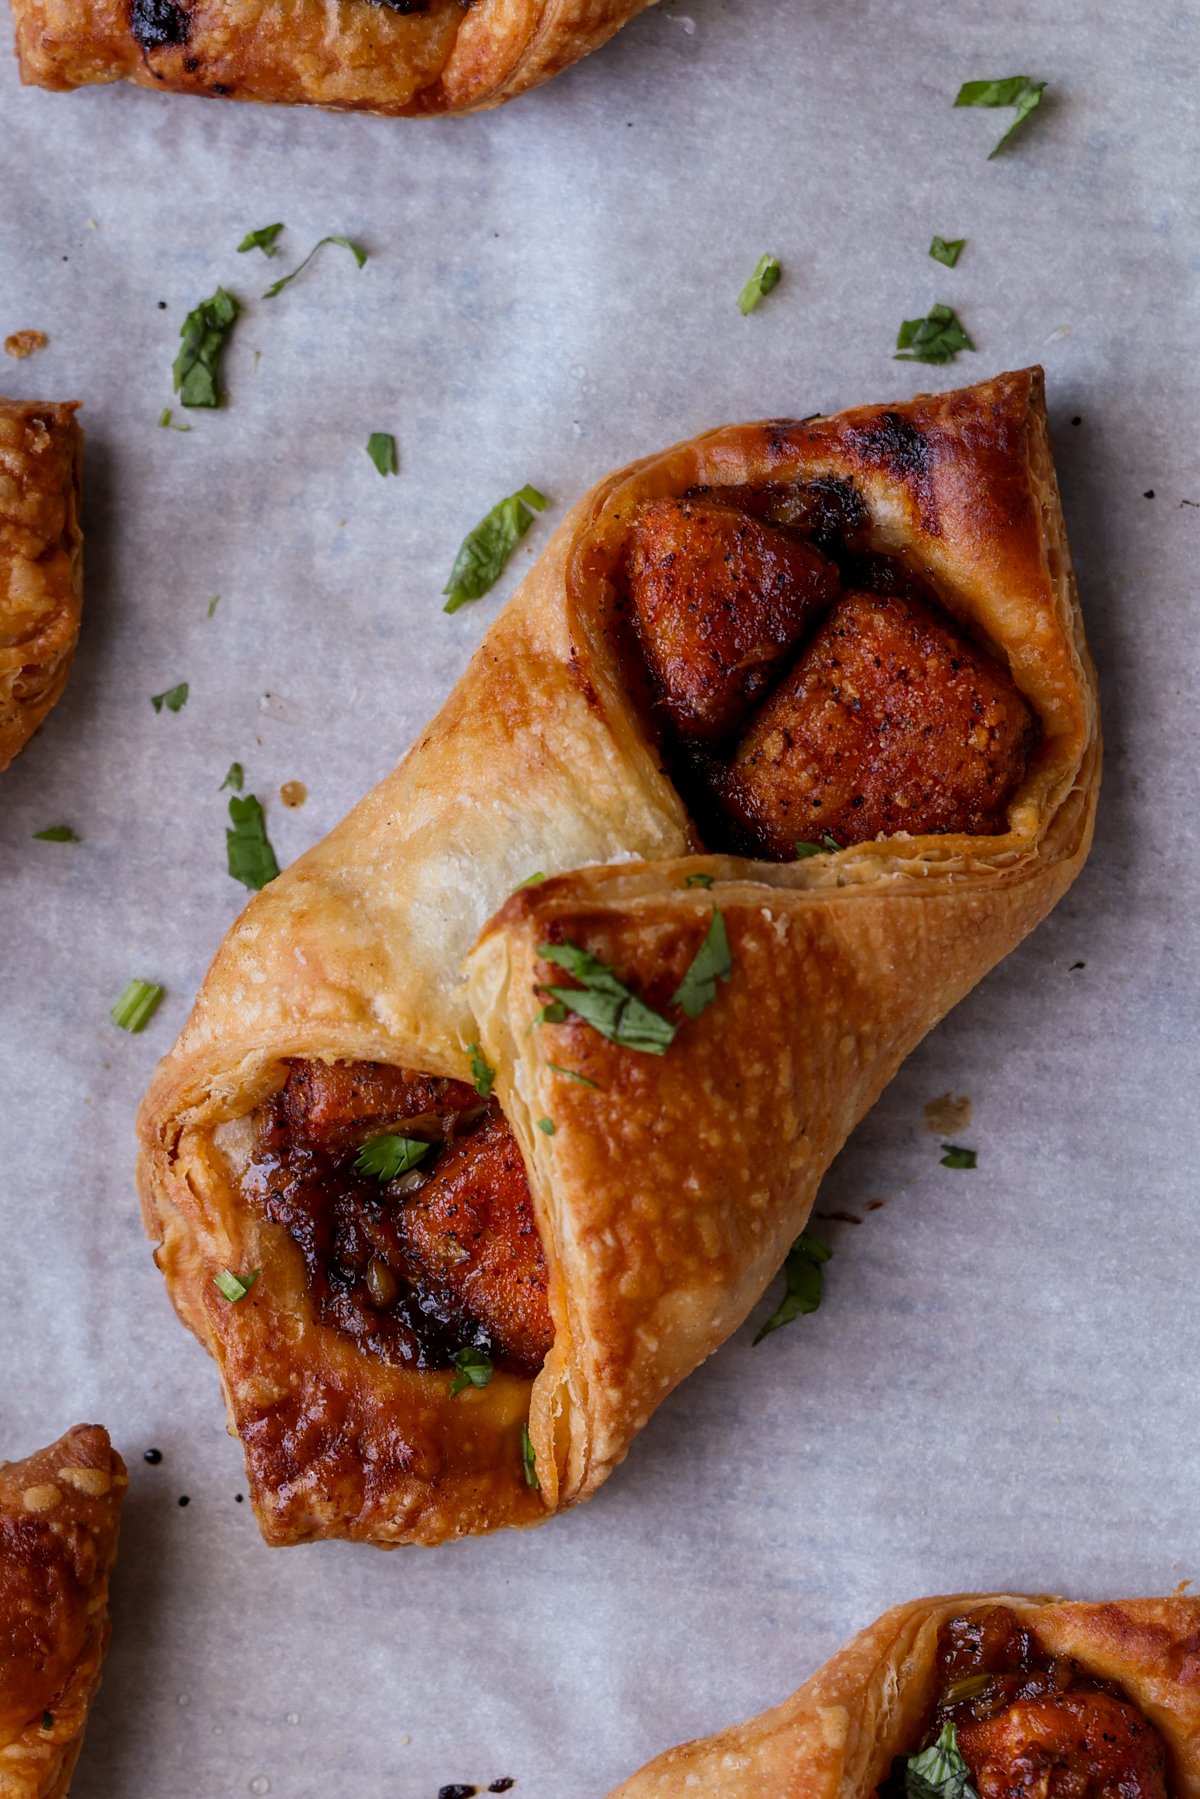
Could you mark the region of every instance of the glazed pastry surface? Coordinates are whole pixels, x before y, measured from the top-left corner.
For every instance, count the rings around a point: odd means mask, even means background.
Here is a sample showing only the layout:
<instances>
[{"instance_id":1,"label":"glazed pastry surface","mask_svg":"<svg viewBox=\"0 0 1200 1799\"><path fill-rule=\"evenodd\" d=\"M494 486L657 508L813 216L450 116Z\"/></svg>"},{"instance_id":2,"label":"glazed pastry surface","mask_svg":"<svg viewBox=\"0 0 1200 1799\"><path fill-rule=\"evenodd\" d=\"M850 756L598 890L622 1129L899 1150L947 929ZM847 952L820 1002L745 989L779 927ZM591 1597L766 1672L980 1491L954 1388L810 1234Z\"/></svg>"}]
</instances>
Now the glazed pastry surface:
<instances>
[{"instance_id":1,"label":"glazed pastry surface","mask_svg":"<svg viewBox=\"0 0 1200 1799\"><path fill-rule=\"evenodd\" d=\"M0 1465L0 1799L61 1799L68 1791L109 1640L108 1583L116 1553L120 1508L128 1484L124 1466L101 1426L79 1425L47 1448L23 1460Z\"/></svg>"},{"instance_id":2,"label":"glazed pastry surface","mask_svg":"<svg viewBox=\"0 0 1200 1799\"><path fill-rule=\"evenodd\" d=\"M78 641L82 604L82 537L79 521L82 439L73 403L35 403L0 399L0 772L8 766L61 696Z\"/></svg>"},{"instance_id":3,"label":"glazed pastry surface","mask_svg":"<svg viewBox=\"0 0 1200 1799\"><path fill-rule=\"evenodd\" d=\"M745 1319L803 1226L825 1168L910 1048L1065 892L1088 852L1099 773L1097 701L1055 487L1039 370L945 395L819 419L725 428L609 476L572 510L411 753L329 836L255 898L223 942L179 1043L158 1069L142 1107L140 1181L147 1224L177 1309L217 1359L261 1525L272 1543L343 1534L387 1545L537 1521L595 1491L666 1393ZM671 1044L657 1055L609 1041L569 1008L544 1014L551 987L579 991L561 956L594 956L662 1019ZM372 1135L446 1137L420 1081L457 1085L463 1144L422 1149L416 1182L361 1181L354 1165ZM816 724L810 768L752 761L779 707ZM719 909L731 961L694 1017L674 997L714 924ZM337 1154L319 1146L285 1095L326 1091ZM856 712L830 678L829 632L851 662L869 645ZM453 1355L473 1346L492 1359L492 1378L452 1397ZM838 832L781 824L796 798L837 808ZM222 1269L259 1278L232 1303L214 1284ZM769 831L730 800L733 781L762 801ZM287 1163L288 1195L264 1188L266 1153ZM910 781L912 742L926 745L923 782ZM324 1156L315 1186L300 1164Z\"/></svg>"},{"instance_id":4,"label":"glazed pastry surface","mask_svg":"<svg viewBox=\"0 0 1200 1799\"><path fill-rule=\"evenodd\" d=\"M144 87L250 101L302 104L388 115L456 113L490 108L552 77L597 47L653 0L13 0L20 74L26 83L56 90L124 80Z\"/></svg>"},{"instance_id":5,"label":"glazed pastry surface","mask_svg":"<svg viewBox=\"0 0 1200 1799\"><path fill-rule=\"evenodd\" d=\"M683 1799L699 1792L720 1799L871 1799L904 1792L903 1772L893 1764L925 1748L950 1721L978 1799L1033 1799L1195 1799L1200 1790L1200 1599L1187 1596L1080 1604L1035 1597L974 1594L919 1600L894 1608L853 1639L790 1698L758 1717L663 1754L616 1789L610 1799Z\"/></svg>"}]
</instances>

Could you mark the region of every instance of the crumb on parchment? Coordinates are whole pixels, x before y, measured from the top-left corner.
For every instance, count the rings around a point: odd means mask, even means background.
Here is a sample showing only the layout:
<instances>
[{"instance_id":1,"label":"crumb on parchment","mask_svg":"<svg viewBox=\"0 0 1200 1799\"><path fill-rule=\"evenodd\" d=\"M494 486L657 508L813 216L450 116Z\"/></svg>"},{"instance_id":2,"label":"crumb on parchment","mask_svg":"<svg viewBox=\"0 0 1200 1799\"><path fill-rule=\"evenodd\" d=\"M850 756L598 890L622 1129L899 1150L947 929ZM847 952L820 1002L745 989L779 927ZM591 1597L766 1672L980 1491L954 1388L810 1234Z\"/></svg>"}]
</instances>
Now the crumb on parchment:
<instances>
[{"instance_id":1,"label":"crumb on parchment","mask_svg":"<svg viewBox=\"0 0 1200 1799\"><path fill-rule=\"evenodd\" d=\"M15 332L6 337L4 347L8 355L17 359L23 359L47 346L49 340L46 334L37 330L28 329Z\"/></svg>"}]
</instances>

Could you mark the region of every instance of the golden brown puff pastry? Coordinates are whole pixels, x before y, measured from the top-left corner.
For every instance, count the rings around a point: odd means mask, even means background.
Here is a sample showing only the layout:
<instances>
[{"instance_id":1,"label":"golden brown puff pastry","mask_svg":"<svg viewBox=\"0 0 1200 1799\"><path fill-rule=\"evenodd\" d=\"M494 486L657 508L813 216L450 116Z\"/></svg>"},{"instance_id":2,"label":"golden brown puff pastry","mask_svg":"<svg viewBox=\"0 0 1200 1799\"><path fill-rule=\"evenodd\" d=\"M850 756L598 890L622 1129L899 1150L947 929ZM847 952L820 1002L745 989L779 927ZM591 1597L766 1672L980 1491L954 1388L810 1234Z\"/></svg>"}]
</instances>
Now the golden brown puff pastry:
<instances>
[{"instance_id":1,"label":"golden brown puff pastry","mask_svg":"<svg viewBox=\"0 0 1200 1799\"><path fill-rule=\"evenodd\" d=\"M1200 1792L1200 1599L1183 1596L1086 1604L1025 1596L968 1594L919 1600L895 1607L858 1635L786 1701L752 1720L665 1753L614 1791L617 1799L872 1799L876 1791L904 1793L903 1779L892 1785L894 1757L908 1758L930 1743L949 1721L979 1799L1165 1799L1195 1799Z\"/></svg>"},{"instance_id":2,"label":"golden brown puff pastry","mask_svg":"<svg viewBox=\"0 0 1200 1799\"><path fill-rule=\"evenodd\" d=\"M128 1484L125 1466L100 1425L78 1425L49 1447L21 1461L0 1464L0 1799L59 1799L68 1792L111 1633L108 1606L109 1579L116 1555L120 1508Z\"/></svg>"},{"instance_id":3,"label":"golden brown puff pastry","mask_svg":"<svg viewBox=\"0 0 1200 1799\"><path fill-rule=\"evenodd\" d=\"M142 1205L175 1306L216 1358L263 1532L274 1543L341 1534L390 1545L534 1521L595 1491L664 1394L744 1319L804 1223L823 1171L910 1048L1052 906L1087 855L1099 775L1098 709L1057 494L1038 369L950 394L825 418L721 429L607 477L569 514L438 715L400 765L332 833L253 900L221 946L179 1043L158 1068L140 1113ZM783 864L730 851L758 827L725 801L767 707L832 728L841 772L853 757L873 781L879 741L920 742L969 822L936 811L936 835L899 832ZM535 1025L548 986L577 984L539 950L547 942L589 951L675 1028L666 1055L610 1043L576 1015ZM733 966L694 1019L672 1001L718 907ZM376 1132L425 1137L424 1162L379 1192L351 1159ZM499 1345L492 1381L450 1398L451 1351ZM861 667L858 700L828 685L830 631ZM892 783L871 802L917 822L930 795ZM497 1078L486 1116L471 1116L472 1044ZM753 780L784 801L812 773L758 765ZM641 580L652 563L684 598L661 634L663 589ZM262 1269L245 1299L224 1298L213 1277ZM509 899L459 972L487 915L529 876L552 876ZM983 795L1001 742L1011 793ZM646 632L641 661L627 633L631 598ZM705 513L683 521L648 510L668 502ZM697 717L703 742L671 736ZM958 765L977 737L982 767Z\"/></svg>"},{"instance_id":4,"label":"golden brown puff pastry","mask_svg":"<svg viewBox=\"0 0 1200 1799\"><path fill-rule=\"evenodd\" d=\"M24 82L55 90L125 80L150 88L263 102L300 103L389 115L465 112L490 108L550 78L598 47L653 0L13 0L20 71Z\"/></svg>"},{"instance_id":5,"label":"golden brown puff pastry","mask_svg":"<svg viewBox=\"0 0 1200 1799\"><path fill-rule=\"evenodd\" d=\"M61 696L75 651L82 608L82 537L79 518L83 434L75 418L76 403L35 403L0 399L0 770L6 768Z\"/></svg>"}]
</instances>

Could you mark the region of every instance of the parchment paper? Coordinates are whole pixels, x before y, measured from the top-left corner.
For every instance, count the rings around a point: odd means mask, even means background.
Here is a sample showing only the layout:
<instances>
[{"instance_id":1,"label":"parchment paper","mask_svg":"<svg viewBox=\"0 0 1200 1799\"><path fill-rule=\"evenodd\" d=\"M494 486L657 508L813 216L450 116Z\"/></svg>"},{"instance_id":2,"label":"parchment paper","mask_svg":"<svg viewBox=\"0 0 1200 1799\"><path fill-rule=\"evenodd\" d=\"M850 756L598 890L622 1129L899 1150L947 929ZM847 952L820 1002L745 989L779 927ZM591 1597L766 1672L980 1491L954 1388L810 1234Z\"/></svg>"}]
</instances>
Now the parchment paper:
<instances>
[{"instance_id":1,"label":"parchment paper","mask_svg":"<svg viewBox=\"0 0 1200 1799\"><path fill-rule=\"evenodd\" d=\"M885 1605L923 1592L994 1586L1093 1596L1163 1591L1199 1572L1196 812L1198 469L1196 8L1077 0L684 0L648 12L594 59L499 113L465 121L385 122L107 90L62 97L20 89L12 64L0 68L0 331L46 330L48 350L0 369L8 393L84 400L88 605L67 697L0 784L4 1284L0 1454L20 1455L82 1418L107 1422L132 1468L109 1665L74 1788L77 1799L172 1799L270 1793L281 1799L433 1799L441 1783L515 1777L517 1799L595 1799L657 1749L773 1704ZM750 1325L664 1406L596 1501L536 1532L389 1556L338 1544L270 1553L260 1544L210 1362L175 1322L137 1219L131 1181L133 1109L244 894L225 872L223 774L239 759L284 863L321 835L392 764L445 693L560 511L608 468L711 424L903 396L1036 361L1046 364L1065 502L1105 697L1106 783L1092 863L1055 915L918 1050L833 1169L819 1203L834 1250L822 1310L752 1350ZM180 435L158 427L183 314L222 281L246 304L227 362L229 404ZM555 502L490 598L448 619L439 595L461 536L493 502L528 480ZM961 80L1020 72L1050 82L1047 104L1003 158L986 158L1008 115L950 109ZM896 326L940 300L956 306L978 349L941 370L892 361ZM948 1090L971 1097L975 1172L945 1170L922 1106ZM107 1010L133 975L165 983L169 997L141 1037L116 1031ZM368 266L331 247L275 301L256 296L329 231L362 241ZM734 301L764 250L782 258L785 281L749 319ZM371 430L396 433L402 473L381 481L363 450ZM285 221L278 259L234 254L246 230ZM927 258L932 233L969 240L954 272ZM187 707L155 716L148 697L185 679ZM307 783L308 804L288 812L276 796L285 780ZM58 822L80 832L78 847L31 841Z\"/></svg>"}]
</instances>

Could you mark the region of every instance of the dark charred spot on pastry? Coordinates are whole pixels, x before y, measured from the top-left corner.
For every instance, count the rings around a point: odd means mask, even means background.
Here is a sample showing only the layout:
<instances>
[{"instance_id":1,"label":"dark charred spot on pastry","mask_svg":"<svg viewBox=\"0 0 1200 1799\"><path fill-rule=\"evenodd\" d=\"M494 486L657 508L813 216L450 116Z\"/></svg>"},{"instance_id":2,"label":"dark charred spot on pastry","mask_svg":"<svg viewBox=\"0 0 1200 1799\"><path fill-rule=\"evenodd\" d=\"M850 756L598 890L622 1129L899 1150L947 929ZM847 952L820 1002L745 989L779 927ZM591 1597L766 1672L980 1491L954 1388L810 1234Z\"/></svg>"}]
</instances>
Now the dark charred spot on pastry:
<instances>
[{"instance_id":1,"label":"dark charred spot on pastry","mask_svg":"<svg viewBox=\"0 0 1200 1799\"><path fill-rule=\"evenodd\" d=\"M232 86L224 83L211 83L209 91L214 95L220 97L227 97L231 95L233 91Z\"/></svg>"},{"instance_id":2,"label":"dark charred spot on pastry","mask_svg":"<svg viewBox=\"0 0 1200 1799\"><path fill-rule=\"evenodd\" d=\"M824 478L802 483L692 489L679 498L645 501L631 517L626 559L614 585L608 626L633 705L644 720L660 762L689 808L697 841L711 849L791 861L798 845L833 838L841 847L894 833L995 835L1007 830L1007 809L1041 737L1037 720L1002 663L944 612L922 569L873 547L868 510L852 480ZM916 467L925 440L894 414L877 428Z\"/></svg>"},{"instance_id":3,"label":"dark charred spot on pastry","mask_svg":"<svg viewBox=\"0 0 1200 1799\"><path fill-rule=\"evenodd\" d=\"M425 1369L449 1367L457 1350L472 1346L515 1373L536 1374L554 1338L548 1308L545 1258L520 1149L496 1101L484 1101L465 1083L384 1064L295 1061L281 1090L257 1113L257 1147L242 1182L249 1203L287 1231L300 1252L316 1314L327 1324L385 1361ZM388 1134L429 1145L412 1166L385 1182L355 1165L364 1142Z\"/></svg>"},{"instance_id":4,"label":"dark charred spot on pastry","mask_svg":"<svg viewBox=\"0 0 1200 1799\"><path fill-rule=\"evenodd\" d=\"M932 1743L947 1723L953 1724L959 1749L979 1799L1168 1799L1168 1754L1159 1732L1116 1683L1094 1676L1075 1659L1052 1654L1009 1606L997 1605L953 1617L940 1631L937 1654L937 1699L922 1744Z\"/></svg>"},{"instance_id":5,"label":"dark charred spot on pastry","mask_svg":"<svg viewBox=\"0 0 1200 1799\"><path fill-rule=\"evenodd\" d=\"M187 8L172 0L131 0L130 27L133 36L144 51L183 45L187 42L190 28L190 16Z\"/></svg>"},{"instance_id":6,"label":"dark charred spot on pastry","mask_svg":"<svg viewBox=\"0 0 1200 1799\"><path fill-rule=\"evenodd\" d=\"M183 61L183 67L185 72L190 73L194 73L201 67L201 59L197 56L186 56Z\"/></svg>"},{"instance_id":7,"label":"dark charred spot on pastry","mask_svg":"<svg viewBox=\"0 0 1200 1799\"><path fill-rule=\"evenodd\" d=\"M866 425L851 425L846 428L849 444L869 465L881 468L899 477L922 477L928 474L931 464L929 440L911 421L898 412L888 411Z\"/></svg>"},{"instance_id":8,"label":"dark charred spot on pastry","mask_svg":"<svg viewBox=\"0 0 1200 1799\"><path fill-rule=\"evenodd\" d=\"M430 6L430 0L368 0L369 4L378 8L382 7L389 11L405 16L428 13Z\"/></svg>"}]
</instances>

